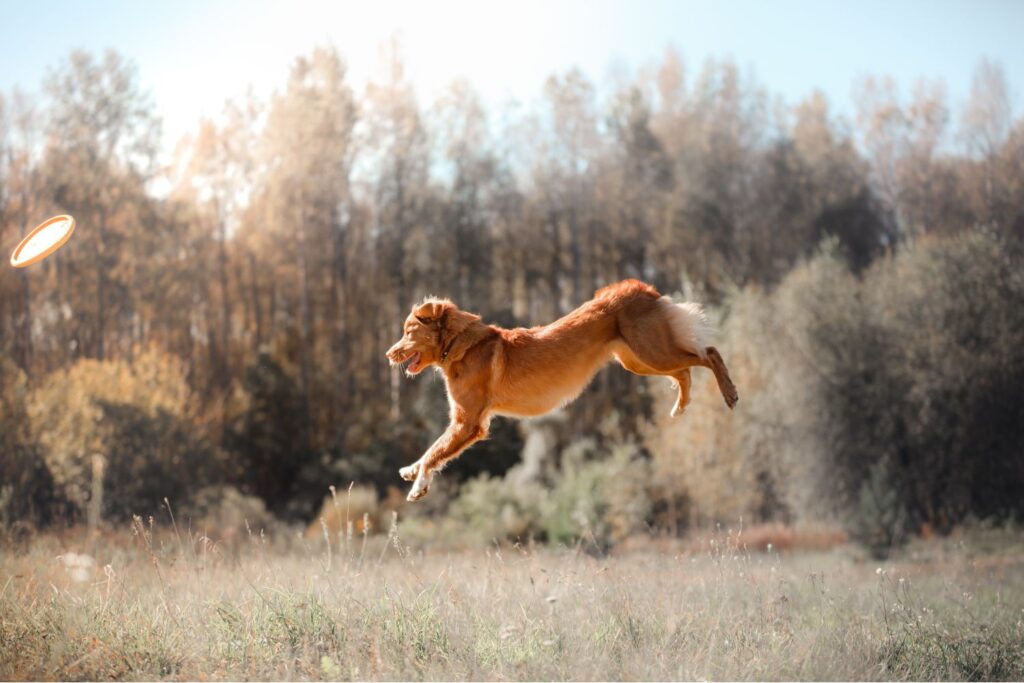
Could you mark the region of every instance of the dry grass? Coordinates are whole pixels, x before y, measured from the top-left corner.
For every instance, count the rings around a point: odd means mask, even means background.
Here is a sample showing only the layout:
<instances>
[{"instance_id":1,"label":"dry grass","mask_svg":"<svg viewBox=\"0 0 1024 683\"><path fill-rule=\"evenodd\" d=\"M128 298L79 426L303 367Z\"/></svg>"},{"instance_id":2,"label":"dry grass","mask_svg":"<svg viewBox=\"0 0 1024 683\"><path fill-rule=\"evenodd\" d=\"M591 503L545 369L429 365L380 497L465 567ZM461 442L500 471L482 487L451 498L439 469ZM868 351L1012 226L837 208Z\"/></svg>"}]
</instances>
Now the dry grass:
<instances>
[{"instance_id":1,"label":"dry grass","mask_svg":"<svg viewBox=\"0 0 1024 683\"><path fill-rule=\"evenodd\" d=\"M81 531L40 537L18 552L6 551L0 564L0 678L26 679L1000 679L1024 677L1024 556L1018 536L979 545L952 539L911 548L900 561L881 565L862 562L849 545L811 554L747 553L724 534L699 553L639 551L599 559L571 550L500 548L449 555L411 551L395 538L332 537L329 553L322 538L314 544L295 536L270 542L254 534L235 547L143 525L90 538ZM95 567L72 567L71 550L96 558Z\"/></svg>"}]
</instances>

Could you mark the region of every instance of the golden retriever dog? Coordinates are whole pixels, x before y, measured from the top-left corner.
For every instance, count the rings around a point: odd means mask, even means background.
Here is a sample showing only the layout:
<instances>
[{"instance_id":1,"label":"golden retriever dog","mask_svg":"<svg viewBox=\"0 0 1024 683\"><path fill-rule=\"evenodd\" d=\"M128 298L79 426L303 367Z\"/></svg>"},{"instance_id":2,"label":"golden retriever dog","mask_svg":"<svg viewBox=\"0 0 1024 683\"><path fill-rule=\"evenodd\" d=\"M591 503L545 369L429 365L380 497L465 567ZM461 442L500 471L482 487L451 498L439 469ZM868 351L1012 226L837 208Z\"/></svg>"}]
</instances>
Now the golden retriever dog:
<instances>
[{"instance_id":1,"label":"golden retriever dog","mask_svg":"<svg viewBox=\"0 0 1024 683\"><path fill-rule=\"evenodd\" d=\"M427 493L434 474L473 443L486 437L492 415L522 417L542 415L575 399L598 370L614 358L629 371L641 375L662 375L675 379L679 392L671 415L679 415L689 403L690 369L697 366L711 369L727 406L733 408L739 397L719 352L709 344L710 329L699 304L673 302L651 286L636 280L627 280L599 289L592 299L559 320L542 327L507 329L485 324L478 315L463 311L447 299L429 298L414 307L404 323L403 337L386 352L392 366L407 363L406 374L414 377L432 364L443 373L450 404L450 425L418 461L400 470L401 477L414 483L407 500L417 501Z\"/></svg>"}]
</instances>

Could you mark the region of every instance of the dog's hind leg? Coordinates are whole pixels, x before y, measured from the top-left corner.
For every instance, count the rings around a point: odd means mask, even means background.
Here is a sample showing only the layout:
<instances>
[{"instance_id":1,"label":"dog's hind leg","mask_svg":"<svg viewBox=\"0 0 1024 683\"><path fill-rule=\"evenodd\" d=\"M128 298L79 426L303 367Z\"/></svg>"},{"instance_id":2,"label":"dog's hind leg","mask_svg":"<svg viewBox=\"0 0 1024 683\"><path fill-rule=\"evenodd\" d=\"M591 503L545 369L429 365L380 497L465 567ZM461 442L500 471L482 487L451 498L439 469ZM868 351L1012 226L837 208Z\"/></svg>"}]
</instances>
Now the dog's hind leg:
<instances>
[{"instance_id":1,"label":"dog's hind leg","mask_svg":"<svg viewBox=\"0 0 1024 683\"><path fill-rule=\"evenodd\" d=\"M668 320L658 315L647 315L628 324L620 324L620 333L624 348L616 349L616 356L626 369L639 374L673 376L679 382L679 374L697 366L708 368L714 373L720 390L727 406L732 409L738 400L738 395L721 355L714 346L705 347L703 356L680 347L673 334Z\"/></svg>"},{"instance_id":2,"label":"dog's hind leg","mask_svg":"<svg viewBox=\"0 0 1024 683\"><path fill-rule=\"evenodd\" d=\"M707 365L713 372L720 390L727 405L731 410L738 401L738 393L722 357L716 348L709 346L706 350Z\"/></svg>"},{"instance_id":3,"label":"dog's hind leg","mask_svg":"<svg viewBox=\"0 0 1024 683\"><path fill-rule=\"evenodd\" d=\"M707 346L704 357L677 348L668 353L660 349L653 351L647 347L631 346L631 349L638 358L642 365L655 370L654 374L662 374L674 377L680 384L680 399L672 414L678 414L687 405L683 400L683 382L680 378L684 372L689 377L689 369L693 367L706 367L714 373L719 389L728 408L732 409L738 401L738 394L719 351L714 347ZM690 386L687 379L687 391Z\"/></svg>"},{"instance_id":4,"label":"dog's hind leg","mask_svg":"<svg viewBox=\"0 0 1024 683\"><path fill-rule=\"evenodd\" d=\"M689 368L672 374L677 384L678 390L678 395L677 400L670 414L673 418L683 413L689 402L690 398L691 376Z\"/></svg>"},{"instance_id":5,"label":"dog's hind leg","mask_svg":"<svg viewBox=\"0 0 1024 683\"><path fill-rule=\"evenodd\" d=\"M676 416L682 413L688 404L690 399L691 376L689 368L666 372L654 369L641 361L628 346L617 349L614 355L624 368L635 374L649 376L656 375L672 377L677 384L678 394L676 402L671 412L671 416Z\"/></svg>"}]
</instances>

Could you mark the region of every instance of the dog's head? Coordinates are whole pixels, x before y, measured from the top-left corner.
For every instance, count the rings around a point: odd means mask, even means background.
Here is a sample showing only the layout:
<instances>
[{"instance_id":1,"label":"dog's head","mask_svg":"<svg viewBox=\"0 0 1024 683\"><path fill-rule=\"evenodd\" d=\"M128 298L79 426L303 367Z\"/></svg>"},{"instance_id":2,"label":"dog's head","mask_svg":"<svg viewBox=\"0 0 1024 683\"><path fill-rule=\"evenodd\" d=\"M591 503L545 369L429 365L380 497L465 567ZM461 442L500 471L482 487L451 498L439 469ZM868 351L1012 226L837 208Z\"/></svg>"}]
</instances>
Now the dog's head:
<instances>
[{"instance_id":1,"label":"dog's head","mask_svg":"<svg viewBox=\"0 0 1024 683\"><path fill-rule=\"evenodd\" d=\"M442 360L445 342L450 329L449 322L457 308L450 300L428 299L414 308L404 322L402 338L389 349L386 355L392 365L401 365L410 360L405 373L411 377L419 373L425 368Z\"/></svg>"}]
</instances>

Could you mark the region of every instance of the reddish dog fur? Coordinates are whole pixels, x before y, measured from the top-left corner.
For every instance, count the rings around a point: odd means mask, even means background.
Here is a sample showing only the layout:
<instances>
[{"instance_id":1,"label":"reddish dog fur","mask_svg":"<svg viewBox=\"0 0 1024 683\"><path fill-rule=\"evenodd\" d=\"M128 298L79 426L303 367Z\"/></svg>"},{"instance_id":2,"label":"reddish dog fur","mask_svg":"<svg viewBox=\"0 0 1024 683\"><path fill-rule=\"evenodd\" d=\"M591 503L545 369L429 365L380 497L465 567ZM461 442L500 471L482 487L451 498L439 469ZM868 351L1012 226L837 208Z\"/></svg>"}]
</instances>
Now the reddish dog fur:
<instances>
[{"instance_id":1,"label":"reddish dog fur","mask_svg":"<svg viewBox=\"0 0 1024 683\"><path fill-rule=\"evenodd\" d=\"M450 404L450 424L444 433L417 462L400 470L401 477L414 483L407 500L414 501L426 495L434 473L476 441L486 437L490 418L495 415L523 417L541 415L573 400L601 367L614 358L628 370L639 375L661 375L674 378L679 391L672 415L682 413L689 401L691 367L706 367L713 372L727 406L732 409L739 397L719 352L706 342L710 332L699 304L675 304L651 286L636 280L627 280L599 289L591 300L555 322L542 327L506 329L482 323L479 316L461 310L449 300L430 298L413 308L404 324L403 337L386 352L394 366L411 361L405 372L412 377L433 364L443 372Z\"/></svg>"}]
</instances>

